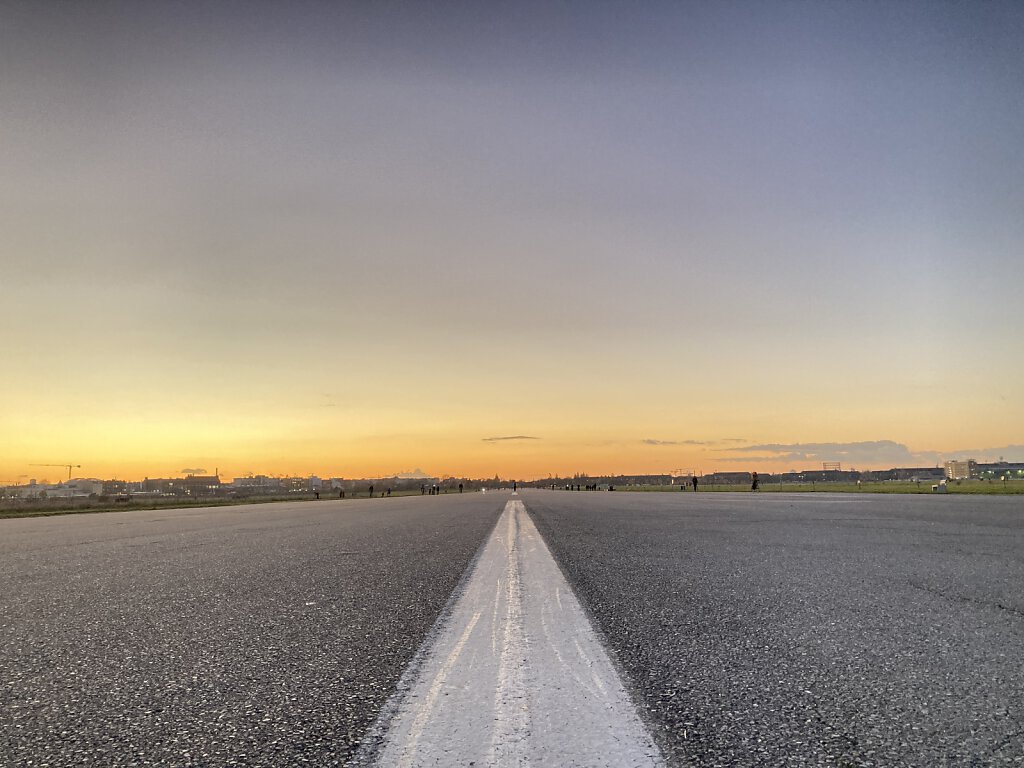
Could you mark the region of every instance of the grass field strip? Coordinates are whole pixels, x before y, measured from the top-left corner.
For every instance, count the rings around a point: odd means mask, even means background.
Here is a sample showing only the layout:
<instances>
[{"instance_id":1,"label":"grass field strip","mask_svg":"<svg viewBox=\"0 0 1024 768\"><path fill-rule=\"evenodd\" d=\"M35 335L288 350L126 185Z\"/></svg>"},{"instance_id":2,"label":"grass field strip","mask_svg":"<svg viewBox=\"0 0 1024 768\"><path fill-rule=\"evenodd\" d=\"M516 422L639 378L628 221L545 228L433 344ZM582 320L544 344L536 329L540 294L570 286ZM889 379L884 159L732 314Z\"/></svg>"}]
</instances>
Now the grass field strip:
<instances>
[{"instance_id":1,"label":"grass field strip","mask_svg":"<svg viewBox=\"0 0 1024 768\"><path fill-rule=\"evenodd\" d=\"M418 673L393 714L376 764L409 768L440 765L517 766L659 766L663 764L655 744L641 722L609 658L520 500L511 500L507 504L449 617L426 651Z\"/></svg>"}]
</instances>

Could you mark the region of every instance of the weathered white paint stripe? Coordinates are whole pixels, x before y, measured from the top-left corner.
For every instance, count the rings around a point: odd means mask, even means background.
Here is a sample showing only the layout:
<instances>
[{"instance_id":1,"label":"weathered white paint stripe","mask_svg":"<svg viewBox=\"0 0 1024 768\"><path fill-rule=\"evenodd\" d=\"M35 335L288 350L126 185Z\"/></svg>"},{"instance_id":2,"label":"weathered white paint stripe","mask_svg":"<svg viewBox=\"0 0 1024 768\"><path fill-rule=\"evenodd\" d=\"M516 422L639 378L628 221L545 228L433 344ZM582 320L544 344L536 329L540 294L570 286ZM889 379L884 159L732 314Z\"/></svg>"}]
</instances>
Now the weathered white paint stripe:
<instances>
[{"instance_id":1,"label":"weathered white paint stripe","mask_svg":"<svg viewBox=\"0 0 1024 768\"><path fill-rule=\"evenodd\" d=\"M502 637L494 695L494 718L487 758L490 765L529 765L525 741L529 731L530 716L523 672L523 660L528 654L522 616L522 595L518 553L517 516L506 512L506 531L504 552L506 561L504 592L504 616L500 626ZM509 502L520 506L522 502Z\"/></svg>"},{"instance_id":2,"label":"weathered white paint stripe","mask_svg":"<svg viewBox=\"0 0 1024 768\"><path fill-rule=\"evenodd\" d=\"M398 704L377 759L378 766L413 768L424 766L659 766L663 763L651 738L641 723L608 656L520 501L509 501L445 625L424 652L423 663L403 699Z\"/></svg>"},{"instance_id":3,"label":"weathered white paint stripe","mask_svg":"<svg viewBox=\"0 0 1024 768\"><path fill-rule=\"evenodd\" d=\"M458 641L429 685L428 692L413 721L409 736L409 741L411 748L399 764L400 768L410 768L416 747L433 711L437 699L450 671L457 661L469 637L480 618L480 613L476 612L471 618Z\"/></svg>"}]
</instances>

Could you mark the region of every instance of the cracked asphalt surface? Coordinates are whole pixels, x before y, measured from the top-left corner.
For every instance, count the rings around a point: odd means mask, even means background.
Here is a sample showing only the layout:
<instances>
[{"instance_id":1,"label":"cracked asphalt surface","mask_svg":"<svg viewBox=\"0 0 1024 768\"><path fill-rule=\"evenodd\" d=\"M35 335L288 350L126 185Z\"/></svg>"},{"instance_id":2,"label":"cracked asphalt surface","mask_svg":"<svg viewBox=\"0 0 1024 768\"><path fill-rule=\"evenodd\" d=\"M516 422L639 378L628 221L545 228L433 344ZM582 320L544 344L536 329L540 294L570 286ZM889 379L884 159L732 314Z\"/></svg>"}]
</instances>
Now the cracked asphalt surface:
<instances>
[{"instance_id":1,"label":"cracked asphalt surface","mask_svg":"<svg viewBox=\"0 0 1024 768\"><path fill-rule=\"evenodd\" d=\"M505 505L507 493L469 494L111 513L0 521L0 578L5 586L0 599L0 766L218 766L343 765L349 761Z\"/></svg>"},{"instance_id":2,"label":"cracked asphalt surface","mask_svg":"<svg viewBox=\"0 0 1024 768\"><path fill-rule=\"evenodd\" d=\"M1024 766L1024 505L1019 499L942 496L616 493L527 491L523 500L553 553L625 671L641 709L671 763L682 766Z\"/></svg>"}]
</instances>

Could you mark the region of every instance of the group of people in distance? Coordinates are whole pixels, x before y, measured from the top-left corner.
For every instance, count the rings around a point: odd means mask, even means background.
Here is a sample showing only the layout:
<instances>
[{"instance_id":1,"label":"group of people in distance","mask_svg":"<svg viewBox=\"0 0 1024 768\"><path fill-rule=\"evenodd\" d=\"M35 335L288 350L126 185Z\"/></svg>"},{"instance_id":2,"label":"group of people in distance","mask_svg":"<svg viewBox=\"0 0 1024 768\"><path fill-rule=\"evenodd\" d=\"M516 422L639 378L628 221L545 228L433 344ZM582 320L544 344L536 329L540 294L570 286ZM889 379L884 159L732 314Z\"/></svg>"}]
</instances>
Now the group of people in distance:
<instances>
[{"instance_id":1,"label":"group of people in distance","mask_svg":"<svg viewBox=\"0 0 1024 768\"><path fill-rule=\"evenodd\" d=\"M759 490L759 479L757 471L751 473L752 480L751 489L753 491ZM688 484L692 484L694 493L698 491L698 486L699 480L697 476L693 476ZM680 490L684 490L686 486L680 486Z\"/></svg>"},{"instance_id":2,"label":"group of people in distance","mask_svg":"<svg viewBox=\"0 0 1024 768\"><path fill-rule=\"evenodd\" d=\"M431 485L421 484L421 495L439 495L442 489L436 484ZM757 471L751 473L751 491L759 491L759 479ZM698 492L699 478L694 475L686 485L692 485L693 491ZM565 485L565 489L578 491L584 488L583 485ZM597 484L585 485L585 490L590 491L600 489ZM380 492L381 497L390 497L392 489ZM368 496L372 498L374 494L374 486L370 485L368 489ZM464 488L463 483L458 483L458 492L463 494ZM339 492L339 498L345 498L344 489ZM679 489L684 491L686 486L681 485ZM555 490L555 485L551 484L551 489ZM609 490L614 490L614 486L609 486ZM318 491L315 497L320 498ZM513 488L516 490L516 483Z\"/></svg>"},{"instance_id":3,"label":"group of people in distance","mask_svg":"<svg viewBox=\"0 0 1024 768\"><path fill-rule=\"evenodd\" d=\"M442 489L436 484L427 487L425 484L421 484L421 495L439 495ZM458 485L458 492L461 494L464 490L464 484L460 482Z\"/></svg>"}]
</instances>

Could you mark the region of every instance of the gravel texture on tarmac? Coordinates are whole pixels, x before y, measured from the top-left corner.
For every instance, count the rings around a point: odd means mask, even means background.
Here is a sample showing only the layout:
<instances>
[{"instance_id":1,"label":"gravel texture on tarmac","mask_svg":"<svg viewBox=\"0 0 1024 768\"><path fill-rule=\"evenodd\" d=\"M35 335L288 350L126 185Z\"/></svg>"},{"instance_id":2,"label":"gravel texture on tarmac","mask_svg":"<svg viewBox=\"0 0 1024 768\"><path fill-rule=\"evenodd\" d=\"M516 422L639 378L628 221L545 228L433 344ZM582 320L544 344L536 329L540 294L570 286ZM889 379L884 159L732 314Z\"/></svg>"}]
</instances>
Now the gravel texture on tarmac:
<instances>
[{"instance_id":1,"label":"gravel texture on tarmac","mask_svg":"<svg viewBox=\"0 0 1024 768\"><path fill-rule=\"evenodd\" d=\"M0 521L0 577L6 587L0 599L0 766L220 766L343 765L348 762L495 523L508 494L470 494L111 513Z\"/></svg>"},{"instance_id":2,"label":"gravel texture on tarmac","mask_svg":"<svg viewBox=\"0 0 1024 768\"><path fill-rule=\"evenodd\" d=\"M1009 497L648 493L527 491L523 500L558 562L607 641L669 762L682 766L1024 766L1024 501Z\"/></svg>"}]
</instances>

